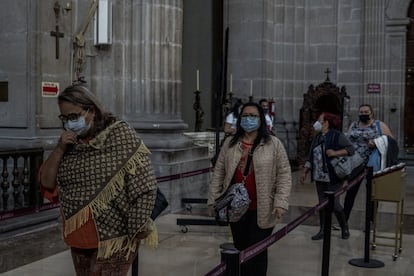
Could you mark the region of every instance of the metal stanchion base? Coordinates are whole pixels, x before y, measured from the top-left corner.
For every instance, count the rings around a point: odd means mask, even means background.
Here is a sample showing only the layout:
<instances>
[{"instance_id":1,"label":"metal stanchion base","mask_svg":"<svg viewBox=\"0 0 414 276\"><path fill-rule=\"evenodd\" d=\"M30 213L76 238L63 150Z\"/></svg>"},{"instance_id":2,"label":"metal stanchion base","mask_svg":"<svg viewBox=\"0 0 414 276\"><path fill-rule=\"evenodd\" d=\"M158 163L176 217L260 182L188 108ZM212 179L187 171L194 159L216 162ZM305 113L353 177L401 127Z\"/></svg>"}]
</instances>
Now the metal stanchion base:
<instances>
[{"instance_id":1,"label":"metal stanchion base","mask_svg":"<svg viewBox=\"0 0 414 276\"><path fill-rule=\"evenodd\" d=\"M224 244L220 244L220 249L232 250L236 250L236 249L233 243L222 243Z\"/></svg>"},{"instance_id":2,"label":"metal stanchion base","mask_svg":"<svg viewBox=\"0 0 414 276\"><path fill-rule=\"evenodd\" d=\"M351 259L349 262L349 264L359 267L370 268L377 268L384 267L384 263L381 261L370 259L369 260L367 263L364 258L360 258L358 259Z\"/></svg>"}]
</instances>

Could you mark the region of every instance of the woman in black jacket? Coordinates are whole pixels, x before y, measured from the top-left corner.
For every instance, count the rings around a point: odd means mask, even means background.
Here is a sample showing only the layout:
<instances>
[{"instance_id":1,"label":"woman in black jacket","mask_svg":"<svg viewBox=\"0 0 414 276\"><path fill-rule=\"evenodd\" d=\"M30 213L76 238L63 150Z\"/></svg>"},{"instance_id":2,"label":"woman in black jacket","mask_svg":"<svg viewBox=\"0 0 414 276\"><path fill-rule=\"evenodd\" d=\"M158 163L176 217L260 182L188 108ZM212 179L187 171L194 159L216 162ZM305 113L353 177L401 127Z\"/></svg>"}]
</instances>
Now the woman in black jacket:
<instances>
[{"instance_id":1,"label":"woman in black jacket","mask_svg":"<svg viewBox=\"0 0 414 276\"><path fill-rule=\"evenodd\" d=\"M355 150L352 144L343 133L338 130L340 123L340 117L332 113L323 112L313 126L317 134L314 138L311 145L308 161L305 163L303 172L299 180L303 184L309 172L311 172L311 181L315 182L318 196L319 202L323 201L325 197L324 192L329 191L336 192L343 184L343 180L339 179L336 175L330 161L334 157L353 155ZM342 233L342 239L348 239L350 235L343 208L338 197L335 199L334 212L341 227ZM319 212L320 218L320 230L316 235L312 236L312 240L318 240L323 239L324 217L324 209Z\"/></svg>"}]
</instances>

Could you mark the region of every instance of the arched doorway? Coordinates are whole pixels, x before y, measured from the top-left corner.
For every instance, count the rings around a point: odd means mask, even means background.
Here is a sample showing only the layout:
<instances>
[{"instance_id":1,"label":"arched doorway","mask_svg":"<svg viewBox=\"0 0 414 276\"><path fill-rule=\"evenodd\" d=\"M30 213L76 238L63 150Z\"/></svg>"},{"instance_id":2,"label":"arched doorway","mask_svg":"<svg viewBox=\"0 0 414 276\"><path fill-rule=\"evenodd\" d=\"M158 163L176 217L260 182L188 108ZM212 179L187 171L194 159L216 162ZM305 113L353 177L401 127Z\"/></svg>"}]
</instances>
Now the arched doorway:
<instances>
[{"instance_id":1,"label":"arched doorway","mask_svg":"<svg viewBox=\"0 0 414 276\"><path fill-rule=\"evenodd\" d=\"M407 31L406 62L406 81L405 94L404 117L404 147L407 152L414 152L414 129L411 124L414 122L414 1L411 2L408 12L408 17L411 19Z\"/></svg>"}]
</instances>

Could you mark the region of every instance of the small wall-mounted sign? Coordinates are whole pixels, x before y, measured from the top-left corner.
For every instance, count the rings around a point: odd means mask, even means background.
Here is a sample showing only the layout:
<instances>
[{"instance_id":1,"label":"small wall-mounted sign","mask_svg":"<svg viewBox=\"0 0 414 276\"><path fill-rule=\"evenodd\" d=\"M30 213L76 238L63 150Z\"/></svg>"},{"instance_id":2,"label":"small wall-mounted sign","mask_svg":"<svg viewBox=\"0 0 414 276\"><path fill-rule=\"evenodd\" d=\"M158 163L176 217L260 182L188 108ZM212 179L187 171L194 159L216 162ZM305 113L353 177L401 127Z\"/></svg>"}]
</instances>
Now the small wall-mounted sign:
<instances>
[{"instance_id":1,"label":"small wall-mounted sign","mask_svg":"<svg viewBox=\"0 0 414 276\"><path fill-rule=\"evenodd\" d=\"M381 85L378 83L369 83L367 86L367 92L370 93L380 93L381 91Z\"/></svg>"},{"instance_id":2,"label":"small wall-mounted sign","mask_svg":"<svg viewBox=\"0 0 414 276\"><path fill-rule=\"evenodd\" d=\"M59 93L59 83L57 82L42 82L42 97L57 97Z\"/></svg>"}]
</instances>

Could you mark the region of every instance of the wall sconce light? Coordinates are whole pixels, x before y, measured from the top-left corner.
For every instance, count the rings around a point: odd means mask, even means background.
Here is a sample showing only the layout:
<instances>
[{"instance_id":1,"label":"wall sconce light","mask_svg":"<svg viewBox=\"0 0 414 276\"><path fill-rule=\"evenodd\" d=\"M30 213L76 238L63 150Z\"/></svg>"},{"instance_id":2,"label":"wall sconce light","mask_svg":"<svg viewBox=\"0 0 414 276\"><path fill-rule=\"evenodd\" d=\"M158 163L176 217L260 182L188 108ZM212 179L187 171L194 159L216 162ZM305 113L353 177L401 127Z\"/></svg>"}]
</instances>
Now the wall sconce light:
<instances>
[{"instance_id":1,"label":"wall sconce light","mask_svg":"<svg viewBox=\"0 0 414 276\"><path fill-rule=\"evenodd\" d=\"M392 107L390 109L391 112L394 113L397 111L397 108L395 103L393 103Z\"/></svg>"},{"instance_id":2,"label":"wall sconce light","mask_svg":"<svg viewBox=\"0 0 414 276\"><path fill-rule=\"evenodd\" d=\"M97 46L108 45L112 44L112 3L108 0L98 0L98 7L96 13L95 11L94 20L94 45Z\"/></svg>"},{"instance_id":3,"label":"wall sconce light","mask_svg":"<svg viewBox=\"0 0 414 276\"><path fill-rule=\"evenodd\" d=\"M67 2L63 8L65 14L66 14L70 11L72 10L72 6L71 2Z\"/></svg>"}]
</instances>

